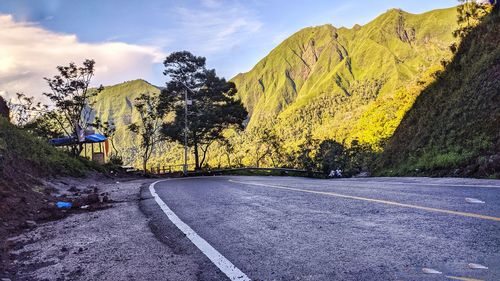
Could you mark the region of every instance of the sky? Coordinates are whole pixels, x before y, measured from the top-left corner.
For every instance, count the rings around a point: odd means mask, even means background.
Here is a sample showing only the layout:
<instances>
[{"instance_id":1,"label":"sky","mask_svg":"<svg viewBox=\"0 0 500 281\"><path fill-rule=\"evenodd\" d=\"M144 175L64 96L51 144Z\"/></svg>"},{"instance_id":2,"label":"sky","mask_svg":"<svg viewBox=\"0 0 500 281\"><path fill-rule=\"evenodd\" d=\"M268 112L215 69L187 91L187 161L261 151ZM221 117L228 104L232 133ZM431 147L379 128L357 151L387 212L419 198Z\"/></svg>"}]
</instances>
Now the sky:
<instances>
[{"instance_id":1,"label":"sky","mask_svg":"<svg viewBox=\"0 0 500 281\"><path fill-rule=\"evenodd\" d=\"M96 74L93 85L109 85L140 78L162 87L166 81L163 71L163 59L173 51L188 50L196 55L206 57L208 67L215 68L218 74L229 79L238 73L248 71L283 40L304 27L329 24L339 27L351 27L355 24L364 24L391 8L399 8L412 13L420 13L439 8L451 7L457 4L456 0L362 0L356 1L336 0L186 0L33 0L0 0L0 95L10 97L17 92L22 92L30 96L40 97L41 93L48 90L43 78L56 75L56 65L66 65L70 62L81 63L86 58L96 59Z\"/></svg>"}]
</instances>

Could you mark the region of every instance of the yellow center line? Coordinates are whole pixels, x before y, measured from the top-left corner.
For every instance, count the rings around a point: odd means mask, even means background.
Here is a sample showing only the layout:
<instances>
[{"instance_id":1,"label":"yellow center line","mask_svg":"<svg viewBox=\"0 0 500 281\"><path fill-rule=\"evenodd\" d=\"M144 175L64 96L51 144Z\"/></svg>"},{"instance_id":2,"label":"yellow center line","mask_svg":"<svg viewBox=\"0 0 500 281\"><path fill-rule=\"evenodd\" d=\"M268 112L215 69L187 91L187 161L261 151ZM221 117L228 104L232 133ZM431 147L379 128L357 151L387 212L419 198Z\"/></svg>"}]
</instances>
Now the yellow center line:
<instances>
[{"instance_id":1,"label":"yellow center line","mask_svg":"<svg viewBox=\"0 0 500 281\"><path fill-rule=\"evenodd\" d=\"M485 280L471 278L463 277L450 276L446 276L446 278L457 280L468 281L483 281Z\"/></svg>"},{"instance_id":2,"label":"yellow center line","mask_svg":"<svg viewBox=\"0 0 500 281\"><path fill-rule=\"evenodd\" d=\"M472 213L455 211L443 209L422 206L402 203L391 201L362 197L347 195L331 192L319 191L303 189L296 188L284 186L264 184L244 182L241 181L229 180L231 182L249 185L268 187L279 189L310 193L317 194L325 195L343 198L373 202L396 206L417 209L434 212L444 213L467 217L479 218L480 219L496 221L500 221L500 217L496 217L478 214Z\"/></svg>"}]
</instances>

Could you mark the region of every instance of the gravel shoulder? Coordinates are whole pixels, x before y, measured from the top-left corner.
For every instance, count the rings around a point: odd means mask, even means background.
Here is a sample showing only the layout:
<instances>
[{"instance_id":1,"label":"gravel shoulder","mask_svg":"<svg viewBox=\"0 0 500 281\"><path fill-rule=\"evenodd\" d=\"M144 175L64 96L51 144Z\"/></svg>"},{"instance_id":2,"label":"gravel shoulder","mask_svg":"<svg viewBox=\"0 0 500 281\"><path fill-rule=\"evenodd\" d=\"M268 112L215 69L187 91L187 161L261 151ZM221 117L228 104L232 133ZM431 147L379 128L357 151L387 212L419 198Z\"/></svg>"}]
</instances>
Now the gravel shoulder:
<instances>
[{"instance_id":1,"label":"gravel shoulder","mask_svg":"<svg viewBox=\"0 0 500 281\"><path fill-rule=\"evenodd\" d=\"M151 230L149 220L141 211L139 207L141 186L147 185L150 180L134 180L126 182L118 182L99 185L99 192L106 193L109 198L109 208L93 211L85 211L69 215L65 219L40 224L28 231L18 236L10 238L8 242L13 245L10 256L13 261L11 280L159 280L199 280L200 270L196 257L200 254L194 251L178 251L157 239Z\"/></svg>"}]
</instances>

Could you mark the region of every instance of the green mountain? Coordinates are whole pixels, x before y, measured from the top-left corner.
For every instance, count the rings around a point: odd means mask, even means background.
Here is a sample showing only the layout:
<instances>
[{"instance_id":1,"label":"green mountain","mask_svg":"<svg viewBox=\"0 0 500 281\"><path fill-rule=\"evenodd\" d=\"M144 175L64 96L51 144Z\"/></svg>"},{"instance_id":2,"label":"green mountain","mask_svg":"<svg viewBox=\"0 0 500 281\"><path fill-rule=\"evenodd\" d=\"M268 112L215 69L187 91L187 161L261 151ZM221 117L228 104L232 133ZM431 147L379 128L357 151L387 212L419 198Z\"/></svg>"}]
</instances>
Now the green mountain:
<instances>
[{"instance_id":1,"label":"green mountain","mask_svg":"<svg viewBox=\"0 0 500 281\"><path fill-rule=\"evenodd\" d=\"M129 131L128 127L131 123L140 121L139 113L134 107L134 100L143 93L149 93L155 95L159 95L161 89L141 79L138 79L111 86L106 86L95 99L95 104L93 108L95 112L95 116L100 118L104 122L114 122L116 131L112 139L118 155L122 157L125 164L140 166L140 138L135 134ZM154 150L154 154L150 162L151 166L157 167L157 165L178 164L182 164L182 149L178 144L165 142Z\"/></svg>"},{"instance_id":2,"label":"green mountain","mask_svg":"<svg viewBox=\"0 0 500 281\"><path fill-rule=\"evenodd\" d=\"M500 177L500 38L500 12L498 5L490 15L463 40L455 56L435 83L424 90L404 118L381 156L380 169L382 174L396 175L421 174L467 176L483 177L487 176Z\"/></svg>"},{"instance_id":3,"label":"green mountain","mask_svg":"<svg viewBox=\"0 0 500 281\"><path fill-rule=\"evenodd\" d=\"M422 89L434 79L434 73L442 68L440 61L452 57L448 47L454 40L451 32L456 29L456 8L449 8L416 15L396 9L389 10L364 26L355 25L352 29L338 28L328 25L305 28L291 36L274 49L249 72L240 74L232 79L239 91L239 96L250 113L249 127L272 127L290 150L296 150L309 131L316 139L332 139L348 143L354 139L378 148L383 140L391 136L402 118Z\"/></svg>"},{"instance_id":4,"label":"green mountain","mask_svg":"<svg viewBox=\"0 0 500 281\"><path fill-rule=\"evenodd\" d=\"M209 153L209 164L213 166L226 165L230 162L240 165L255 165L258 154L252 155L254 150L262 150L254 129L270 129L280 143L283 154L295 154L308 135L318 140L333 139L348 146L354 139L377 150L391 137L405 115L421 92L437 78L436 74L443 69L442 62L450 59L452 54L448 47L456 41L451 34L456 28L456 8L448 8L415 15L396 9L389 10L364 26L356 25L352 28L338 28L328 25L306 28L297 32L275 48L250 71L236 76L232 80L237 85L239 97L250 112L250 120L245 133L228 132L233 153L228 153L226 145L213 144ZM98 116L104 121L113 121L116 125L115 145L127 164L132 164L137 160L138 139L125 128L132 122L138 120L137 112L133 108L133 100L140 94L146 92L158 94L160 89L142 80L136 80L105 88L99 95L95 108ZM182 163L182 152L178 144L164 143L156 152L151 166ZM286 165L264 157L260 165Z\"/></svg>"},{"instance_id":5,"label":"green mountain","mask_svg":"<svg viewBox=\"0 0 500 281\"><path fill-rule=\"evenodd\" d=\"M114 145L118 150L119 154L123 156L126 163L132 163L136 161L135 156L139 142L138 138L127 129L128 125L139 120L139 116L133 105L135 100L140 94L145 93L160 94L160 89L143 80L138 79L111 86L106 86L100 94L96 98L94 108L96 115L104 122L113 122L116 127L116 132L113 138Z\"/></svg>"}]
</instances>

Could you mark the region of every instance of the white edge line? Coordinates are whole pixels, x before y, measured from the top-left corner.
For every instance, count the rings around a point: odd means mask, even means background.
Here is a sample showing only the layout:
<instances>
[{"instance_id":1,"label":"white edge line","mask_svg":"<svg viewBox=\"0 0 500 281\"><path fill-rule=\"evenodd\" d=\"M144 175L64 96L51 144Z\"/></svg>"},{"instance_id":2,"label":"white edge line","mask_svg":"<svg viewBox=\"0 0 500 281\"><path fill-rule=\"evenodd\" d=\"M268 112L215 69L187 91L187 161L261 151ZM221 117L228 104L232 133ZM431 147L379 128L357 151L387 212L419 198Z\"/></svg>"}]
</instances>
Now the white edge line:
<instances>
[{"instance_id":1,"label":"white edge line","mask_svg":"<svg viewBox=\"0 0 500 281\"><path fill-rule=\"evenodd\" d=\"M164 181L162 180L150 184L149 189L156 202L167 216L171 222L175 224L179 230L181 230L192 243L206 256L231 280L246 281L252 280L214 248L205 240L201 237L175 214L157 194L154 187L158 183Z\"/></svg>"}]
</instances>

